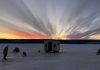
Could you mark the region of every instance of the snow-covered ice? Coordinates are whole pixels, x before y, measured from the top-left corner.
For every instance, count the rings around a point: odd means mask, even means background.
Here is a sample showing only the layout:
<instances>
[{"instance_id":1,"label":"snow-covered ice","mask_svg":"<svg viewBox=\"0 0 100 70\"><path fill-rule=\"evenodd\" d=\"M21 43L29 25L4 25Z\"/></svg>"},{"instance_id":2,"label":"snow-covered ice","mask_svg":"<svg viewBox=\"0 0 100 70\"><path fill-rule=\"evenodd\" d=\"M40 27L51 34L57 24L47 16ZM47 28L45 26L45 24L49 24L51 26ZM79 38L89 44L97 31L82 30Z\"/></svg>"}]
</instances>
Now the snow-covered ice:
<instances>
[{"instance_id":1,"label":"snow-covered ice","mask_svg":"<svg viewBox=\"0 0 100 70\"><path fill-rule=\"evenodd\" d=\"M100 45L98 44L62 44L60 45L61 47L60 53L50 53L48 54L44 53L43 48L43 44L0 44L0 70L100 70L100 56L97 56L96 53L97 49L100 48ZM3 48L7 45L9 46L9 50L7 58L9 59L7 61L3 61L2 58L2 52ZM21 51L20 53L16 54L12 53L12 51L15 47L19 47ZM22 52L25 51L27 52L27 56L25 57L22 56ZM36 52L39 50L41 50L41 53Z\"/></svg>"}]
</instances>

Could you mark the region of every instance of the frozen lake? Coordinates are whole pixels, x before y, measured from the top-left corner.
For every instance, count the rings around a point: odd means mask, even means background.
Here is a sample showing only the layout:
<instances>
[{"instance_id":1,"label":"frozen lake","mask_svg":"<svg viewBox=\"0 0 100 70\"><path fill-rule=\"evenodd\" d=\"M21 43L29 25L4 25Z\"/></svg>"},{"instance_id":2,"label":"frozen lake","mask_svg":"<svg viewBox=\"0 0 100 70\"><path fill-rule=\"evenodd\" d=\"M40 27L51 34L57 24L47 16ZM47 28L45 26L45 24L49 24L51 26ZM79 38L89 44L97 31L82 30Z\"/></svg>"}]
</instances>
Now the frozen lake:
<instances>
[{"instance_id":1,"label":"frozen lake","mask_svg":"<svg viewBox=\"0 0 100 70\"><path fill-rule=\"evenodd\" d=\"M44 53L43 48L43 44L0 44L0 70L100 70L100 56L97 56L96 53L97 49L100 48L100 45L98 44L62 44L60 45L61 47L60 53L50 53L48 54ZM9 46L9 50L7 58L9 59L7 61L3 61L2 58L2 52L3 48L7 45ZM16 54L12 53L12 51L15 47L19 47L21 51L20 53ZM26 57L22 57L22 52L25 51L27 52L27 56ZM39 50L41 50L41 53L36 52Z\"/></svg>"}]
</instances>

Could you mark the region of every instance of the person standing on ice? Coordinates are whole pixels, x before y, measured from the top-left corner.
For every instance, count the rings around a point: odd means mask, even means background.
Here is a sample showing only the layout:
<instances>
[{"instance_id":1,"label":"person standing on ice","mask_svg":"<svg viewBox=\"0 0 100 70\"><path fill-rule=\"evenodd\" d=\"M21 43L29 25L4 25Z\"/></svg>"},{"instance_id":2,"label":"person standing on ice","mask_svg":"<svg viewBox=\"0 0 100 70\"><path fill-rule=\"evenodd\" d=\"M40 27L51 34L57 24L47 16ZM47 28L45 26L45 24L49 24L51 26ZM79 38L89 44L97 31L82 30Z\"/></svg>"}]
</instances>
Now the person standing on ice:
<instances>
[{"instance_id":1,"label":"person standing on ice","mask_svg":"<svg viewBox=\"0 0 100 70\"><path fill-rule=\"evenodd\" d=\"M6 58L8 53L8 46L6 46L3 51L3 59L6 60L8 59Z\"/></svg>"}]
</instances>

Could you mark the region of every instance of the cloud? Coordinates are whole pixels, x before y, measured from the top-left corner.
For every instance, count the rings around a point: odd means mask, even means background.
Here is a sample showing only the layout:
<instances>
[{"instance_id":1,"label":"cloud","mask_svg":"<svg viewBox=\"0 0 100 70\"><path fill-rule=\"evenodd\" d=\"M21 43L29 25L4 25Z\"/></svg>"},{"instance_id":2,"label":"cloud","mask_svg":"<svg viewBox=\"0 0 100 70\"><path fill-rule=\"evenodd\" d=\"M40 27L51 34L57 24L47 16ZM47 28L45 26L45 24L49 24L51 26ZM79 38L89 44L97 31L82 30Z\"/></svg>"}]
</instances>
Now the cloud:
<instances>
[{"instance_id":1,"label":"cloud","mask_svg":"<svg viewBox=\"0 0 100 70\"><path fill-rule=\"evenodd\" d=\"M62 36L62 33L64 37L83 39L89 39L91 35L95 35L100 34L99 29L100 31L100 23L99 25L100 19L100 8L99 10L100 4L100 0L8 0L0 0L0 21L2 21L4 22L0 22L0 25L4 28L14 29L15 31L20 32L26 33L32 35L34 35L47 36L52 38L52 36L59 37L57 36Z\"/></svg>"}]
</instances>

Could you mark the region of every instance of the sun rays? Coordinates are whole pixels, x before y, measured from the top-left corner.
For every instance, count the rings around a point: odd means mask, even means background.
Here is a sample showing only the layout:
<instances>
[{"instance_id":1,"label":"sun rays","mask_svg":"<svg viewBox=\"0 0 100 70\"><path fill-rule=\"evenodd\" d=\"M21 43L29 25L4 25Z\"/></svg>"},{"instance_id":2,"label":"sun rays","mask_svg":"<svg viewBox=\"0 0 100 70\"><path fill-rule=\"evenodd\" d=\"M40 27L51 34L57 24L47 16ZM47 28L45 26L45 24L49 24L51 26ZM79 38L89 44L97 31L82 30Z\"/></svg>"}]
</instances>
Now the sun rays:
<instances>
[{"instance_id":1,"label":"sun rays","mask_svg":"<svg viewBox=\"0 0 100 70\"><path fill-rule=\"evenodd\" d=\"M0 38L9 39L68 39L66 40L73 39L100 39L100 12L99 8L100 4L100 1L96 0L91 2L88 2L85 0L81 2L78 0L72 0L74 1L68 0L8 0L10 1L5 0L1 0L0 3Z\"/></svg>"}]
</instances>

